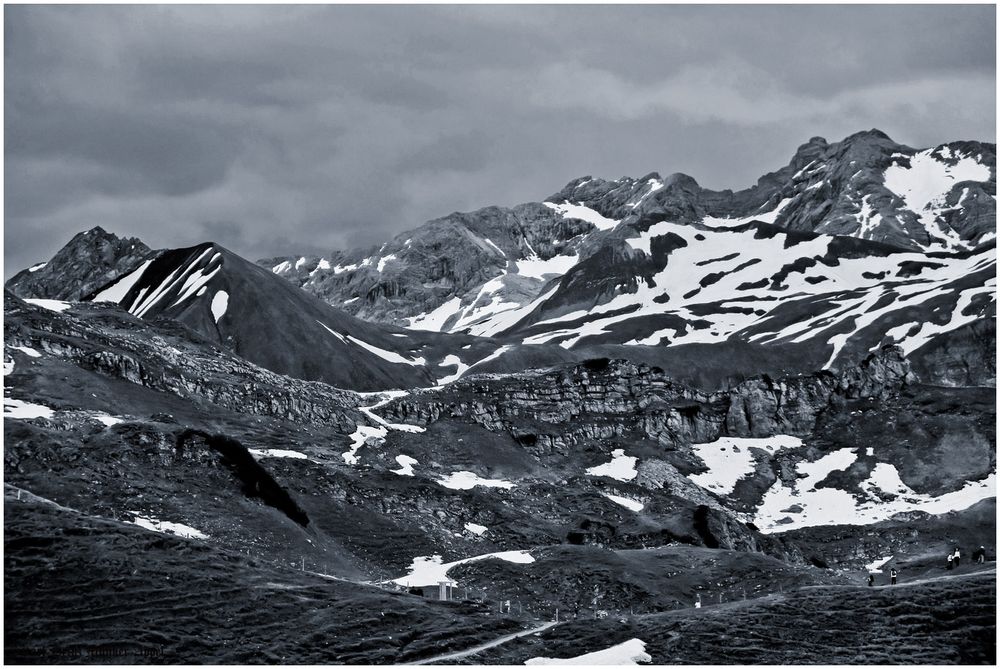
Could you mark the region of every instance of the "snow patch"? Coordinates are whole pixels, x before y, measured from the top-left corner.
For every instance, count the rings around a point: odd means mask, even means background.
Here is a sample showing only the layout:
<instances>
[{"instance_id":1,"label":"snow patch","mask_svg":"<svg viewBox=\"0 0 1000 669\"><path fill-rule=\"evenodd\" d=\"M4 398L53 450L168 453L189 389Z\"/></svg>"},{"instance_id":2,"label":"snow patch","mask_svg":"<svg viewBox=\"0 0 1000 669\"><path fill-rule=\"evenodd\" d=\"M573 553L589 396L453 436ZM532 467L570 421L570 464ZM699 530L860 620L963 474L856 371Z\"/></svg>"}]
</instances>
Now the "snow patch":
<instances>
[{"instance_id":1,"label":"snow patch","mask_svg":"<svg viewBox=\"0 0 1000 669\"><path fill-rule=\"evenodd\" d=\"M692 449L708 468L707 472L692 475L688 477L694 483L706 489L721 495L728 495L732 493L738 481L754 472L756 461L751 449L759 449L771 455L780 450L797 448L803 446L800 438L783 435L777 435L769 438L744 438L724 437L712 442L692 445Z\"/></svg>"},{"instance_id":2,"label":"snow patch","mask_svg":"<svg viewBox=\"0 0 1000 669\"><path fill-rule=\"evenodd\" d=\"M548 202L543 202L545 206L561 214L565 218L582 220L592 224L600 230L607 230L614 229L620 221L610 219L605 217L598 212L581 204L575 204L567 203L559 204Z\"/></svg>"},{"instance_id":3,"label":"snow patch","mask_svg":"<svg viewBox=\"0 0 1000 669\"><path fill-rule=\"evenodd\" d=\"M543 261L537 255L533 255L528 258L516 261L518 275L538 279L563 275L576 265L579 259L578 255L558 255Z\"/></svg>"},{"instance_id":4,"label":"snow patch","mask_svg":"<svg viewBox=\"0 0 1000 669\"><path fill-rule=\"evenodd\" d=\"M704 226L715 227L723 226L730 227L737 226L756 221L770 224L774 224L776 220L783 210L792 200L792 198L785 198L778 203L772 210L765 212L741 218L721 218L709 216L704 217L701 222Z\"/></svg>"},{"instance_id":5,"label":"snow patch","mask_svg":"<svg viewBox=\"0 0 1000 669\"><path fill-rule=\"evenodd\" d=\"M139 515L137 512L129 511L136 517L131 523L150 530L166 534L171 534L187 538L208 539L207 535L196 529L183 524L159 520L154 517L147 517Z\"/></svg>"},{"instance_id":6,"label":"snow patch","mask_svg":"<svg viewBox=\"0 0 1000 669\"><path fill-rule=\"evenodd\" d=\"M298 451L282 449L247 449L255 458L278 458L301 459L308 459L308 456Z\"/></svg>"},{"instance_id":7,"label":"snow patch","mask_svg":"<svg viewBox=\"0 0 1000 669\"><path fill-rule=\"evenodd\" d=\"M881 573L883 565L889 562L894 556L890 555L890 556L882 558L877 559L866 566L867 571L870 573Z\"/></svg>"},{"instance_id":8,"label":"snow patch","mask_svg":"<svg viewBox=\"0 0 1000 669\"><path fill-rule=\"evenodd\" d=\"M228 293L225 291L218 291L213 297L211 305L211 309L215 322L218 323L219 321L226 312L228 305Z\"/></svg>"},{"instance_id":9,"label":"snow patch","mask_svg":"<svg viewBox=\"0 0 1000 669\"><path fill-rule=\"evenodd\" d=\"M945 239L930 245L961 249L968 248L970 244L962 240L958 233L942 222L936 220L946 207L946 198L954 185L966 181L985 183L990 180L990 169L973 158L956 152L952 154L950 148L945 146L938 149L928 149L909 156L909 167L897 162L886 168L883 177L885 187L901 198L907 209L917 214L922 224L931 232L940 232ZM952 166L938 159L936 153L947 159L957 158L958 162ZM892 158L905 158L904 154L896 154Z\"/></svg>"},{"instance_id":10,"label":"snow patch","mask_svg":"<svg viewBox=\"0 0 1000 669\"><path fill-rule=\"evenodd\" d=\"M475 523L467 522L464 526L465 530L474 534L481 536L486 533L488 529L486 526L480 525Z\"/></svg>"},{"instance_id":11,"label":"snow patch","mask_svg":"<svg viewBox=\"0 0 1000 669\"><path fill-rule=\"evenodd\" d=\"M456 366L456 371L452 374L437 380L436 385L441 386L452 382L460 378L470 367L470 366L462 362L458 355L450 354L439 363L438 367Z\"/></svg>"},{"instance_id":12,"label":"snow patch","mask_svg":"<svg viewBox=\"0 0 1000 669\"><path fill-rule=\"evenodd\" d=\"M403 476L414 476L414 465L418 464L418 460L409 456L401 454L396 456L395 461L400 465L400 469L390 470L392 473Z\"/></svg>"},{"instance_id":13,"label":"snow patch","mask_svg":"<svg viewBox=\"0 0 1000 669\"><path fill-rule=\"evenodd\" d=\"M652 663L652 658L645 650L646 644L638 638L632 639L603 650L563 659L543 657L536 657L525 661L525 665L558 665L601 666L631 666Z\"/></svg>"},{"instance_id":14,"label":"snow patch","mask_svg":"<svg viewBox=\"0 0 1000 669\"><path fill-rule=\"evenodd\" d=\"M411 359L407 358L395 352L380 348L368 343L350 335L346 335L346 339L381 358L395 364L405 364L413 366L425 366L426 360L422 357Z\"/></svg>"},{"instance_id":15,"label":"snow patch","mask_svg":"<svg viewBox=\"0 0 1000 669\"><path fill-rule=\"evenodd\" d=\"M499 253L502 257L506 258L507 257L505 252L491 240L487 238L484 238L484 241L488 244Z\"/></svg>"},{"instance_id":16,"label":"snow patch","mask_svg":"<svg viewBox=\"0 0 1000 669\"><path fill-rule=\"evenodd\" d=\"M8 397L4 397L3 401L4 405L4 417L14 419L26 419L41 418L50 419L54 414L54 410L45 406Z\"/></svg>"},{"instance_id":17,"label":"snow patch","mask_svg":"<svg viewBox=\"0 0 1000 669\"><path fill-rule=\"evenodd\" d=\"M492 488L510 489L516 487L514 483L500 479L490 479L482 478L470 471L458 471L436 481L440 484L445 487L456 490L468 490L478 486Z\"/></svg>"},{"instance_id":18,"label":"snow patch","mask_svg":"<svg viewBox=\"0 0 1000 669\"><path fill-rule=\"evenodd\" d=\"M644 504L635 500L625 497L619 496L604 492L601 492L603 496L616 503L635 512L643 511Z\"/></svg>"},{"instance_id":19,"label":"snow patch","mask_svg":"<svg viewBox=\"0 0 1000 669\"><path fill-rule=\"evenodd\" d=\"M152 264L153 260L151 259L145 261L137 268L130 273L121 278L114 284L105 288L101 291L93 298L92 302L106 302L119 303L124 299L127 294L141 278L148 267Z\"/></svg>"},{"instance_id":20,"label":"snow patch","mask_svg":"<svg viewBox=\"0 0 1000 669\"><path fill-rule=\"evenodd\" d=\"M369 439L381 439L385 437L387 433L386 427L375 427L364 425L357 425L355 432L350 435L351 443L349 450L341 454L346 464L353 465L358 464L357 454L361 447L365 445Z\"/></svg>"},{"instance_id":21,"label":"snow patch","mask_svg":"<svg viewBox=\"0 0 1000 669\"><path fill-rule=\"evenodd\" d=\"M377 272L383 272L387 263L393 260L397 260L397 256L394 254L389 254L391 255L384 256L380 258L377 267Z\"/></svg>"},{"instance_id":22,"label":"snow patch","mask_svg":"<svg viewBox=\"0 0 1000 669\"><path fill-rule=\"evenodd\" d=\"M518 564L529 564L535 561L529 551L525 550L490 553L463 559L448 563L442 563L441 555L423 556L413 558L408 574L393 580L393 583L410 587L416 587L436 585L442 581L450 581L448 571L456 566L486 559L497 559Z\"/></svg>"},{"instance_id":23,"label":"snow patch","mask_svg":"<svg viewBox=\"0 0 1000 669\"><path fill-rule=\"evenodd\" d=\"M411 317L407 326L408 329L439 332L443 332L444 325L447 320L461 309L461 298L454 297L439 306L430 312Z\"/></svg>"},{"instance_id":24,"label":"snow patch","mask_svg":"<svg viewBox=\"0 0 1000 669\"><path fill-rule=\"evenodd\" d=\"M104 413L98 413L93 416L94 419L102 423L106 427L110 427L123 422L123 419Z\"/></svg>"},{"instance_id":25,"label":"snow patch","mask_svg":"<svg viewBox=\"0 0 1000 669\"><path fill-rule=\"evenodd\" d=\"M621 481L628 481L634 479L637 475L636 464L639 458L632 456L625 456L623 449L617 449L612 452L612 459L610 462L587 469L586 474L594 476L604 476Z\"/></svg>"},{"instance_id":26,"label":"snow patch","mask_svg":"<svg viewBox=\"0 0 1000 669\"><path fill-rule=\"evenodd\" d=\"M371 393L358 393L358 395L378 397L379 401L372 405L358 408L375 426L357 424L355 432L350 435L351 443L349 450L343 453L342 456L347 464L354 465L358 463L357 452L371 439L384 439L390 430L414 433L424 432L425 428L413 425L390 423L374 413L374 409L384 405L396 398L406 395L407 391L378 391ZM398 462L405 468L405 464L397 458Z\"/></svg>"},{"instance_id":27,"label":"snow patch","mask_svg":"<svg viewBox=\"0 0 1000 669\"><path fill-rule=\"evenodd\" d=\"M996 496L996 475L995 471L982 481L968 481L962 488L936 497L915 492L902 481L895 466L888 463L876 463L868 478L860 483L858 494L834 488L815 488L830 472L846 470L858 457L855 448L844 448L825 455L816 461L799 463L797 470L800 477L790 487L779 479L765 494L752 521L764 532L776 532L820 525L867 525L886 520L898 513L916 511L938 514L965 509L982 500ZM786 510L795 504L803 510L795 513Z\"/></svg>"},{"instance_id":28,"label":"snow patch","mask_svg":"<svg viewBox=\"0 0 1000 669\"><path fill-rule=\"evenodd\" d=\"M53 312L61 312L67 310L71 306L69 302L51 299L31 298L25 298L24 301L31 304Z\"/></svg>"}]
</instances>

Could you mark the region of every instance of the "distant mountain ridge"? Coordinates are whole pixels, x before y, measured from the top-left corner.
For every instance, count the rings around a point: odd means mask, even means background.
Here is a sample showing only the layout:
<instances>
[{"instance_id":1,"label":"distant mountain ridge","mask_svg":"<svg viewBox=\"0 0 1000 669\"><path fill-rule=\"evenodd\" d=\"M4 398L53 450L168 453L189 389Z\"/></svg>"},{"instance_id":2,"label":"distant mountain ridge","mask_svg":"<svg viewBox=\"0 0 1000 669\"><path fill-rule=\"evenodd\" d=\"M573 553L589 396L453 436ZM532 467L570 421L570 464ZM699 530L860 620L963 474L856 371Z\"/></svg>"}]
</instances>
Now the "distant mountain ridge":
<instances>
[{"instance_id":1,"label":"distant mountain ridge","mask_svg":"<svg viewBox=\"0 0 1000 669\"><path fill-rule=\"evenodd\" d=\"M962 141L919 150L895 143L882 132L871 129L832 144L817 136L799 147L789 164L760 178L755 186L738 192L705 190L686 174L608 180L586 177L576 179L544 201L507 208L493 207L437 219L380 246L323 257L271 258L260 263L306 290L366 320L419 329L496 336L516 345L552 342L571 349L602 344L648 345L717 342L733 337L747 341L800 341L811 333L790 329L796 318L811 317L817 346L827 347L827 367L839 356L851 360L882 343L899 343L912 352L940 334L996 313L991 294L995 283L996 173L995 144ZM869 322L868 309L878 304L879 316ZM937 292L921 289L929 281Z\"/></svg>"},{"instance_id":2,"label":"distant mountain ridge","mask_svg":"<svg viewBox=\"0 0 1000 669\"><path fill-rule=\"evenodd\" d=\"M761 177L755 186L739 191L702 189L693 178L679 173L662 180L656 172L639 179L624 178L613 181L585 177L574 181L546 200L553 202L572 202L586 206L612 219L624 220L632 216L662 215L675 222L710 225L758 220L796 231L858 237L908 249L929 251L969 249L995 236L996 158L994 144L960 141L920 150L897 144L879 130L869 130L832 144L817 136L800 146L787 166Z\"/></svg>"},{"instance_id":3,"label":"distant mountain ridge","mask_svg":"<svg viewBox=\"0 0 1000 669\"><path fill-rule=\"evenodd\" d=\"M335 253L327 257L277 257L258 261L264 266L336 306L369 320L432 330L493 334L514 324L517 315L494 316L528 304L541 295L546 283L601 251L611 264L630 254L621 243L644 232L650 220L709 227L761 221L792 231L856 237L919 252L964 251L995 238L996 145L978 142L954 142L921 151L895 143L881 131L870 130L831 144L818 136L799 147L789 164L760 178L755 186L737 192L704 190L688 175L676 174L663 178L655 172L638 179L626 177L611 181L589 177L576 179L541 203L530 203L511 208L491 207L436 219L377 247Z\"/></svg>"}]
</instances>

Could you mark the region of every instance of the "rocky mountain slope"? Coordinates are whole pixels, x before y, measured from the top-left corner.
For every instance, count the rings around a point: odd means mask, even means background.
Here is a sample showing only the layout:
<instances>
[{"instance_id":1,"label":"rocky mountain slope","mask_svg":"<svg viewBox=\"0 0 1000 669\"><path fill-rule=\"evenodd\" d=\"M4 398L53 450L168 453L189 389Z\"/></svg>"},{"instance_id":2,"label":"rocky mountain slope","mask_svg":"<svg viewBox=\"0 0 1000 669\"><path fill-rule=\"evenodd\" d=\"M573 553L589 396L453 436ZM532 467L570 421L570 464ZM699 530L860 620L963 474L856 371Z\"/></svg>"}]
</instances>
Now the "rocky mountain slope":
<instances>
[{"instance_id":1,"label":"rocky mountain slope","mask_svg":"<svg viewBox=\"0 0 1000 669\"><path fill-rule=\"evenodd\" d=\"M137 238L120 238L98 226L76 235L48 262L40 263L21 271L8 280L5 287L16 295L22 297L77 301L99 288L134 270L152 253L151 249Z\"/></svg>"}]
</instances>

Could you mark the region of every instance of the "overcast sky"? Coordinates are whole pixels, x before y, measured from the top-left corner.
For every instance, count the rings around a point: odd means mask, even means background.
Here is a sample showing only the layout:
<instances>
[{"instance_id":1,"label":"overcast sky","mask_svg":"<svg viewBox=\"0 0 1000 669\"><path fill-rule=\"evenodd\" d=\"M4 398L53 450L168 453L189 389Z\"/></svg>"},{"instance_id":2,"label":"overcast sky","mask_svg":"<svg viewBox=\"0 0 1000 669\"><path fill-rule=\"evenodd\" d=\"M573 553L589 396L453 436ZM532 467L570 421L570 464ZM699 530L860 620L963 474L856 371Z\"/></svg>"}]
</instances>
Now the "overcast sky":
<instances>
[{"instance_id":1,"label":"overcast sky","mask_svg":"<svg viewBox=\"0 0 1000 669\"><path fill-rule=\"evenodd\" d=\"M210 6L7 6L5 10L5 276L50 256L76 232L98 225L121 235L138 236L154 248L186 246L212 239L252 259L286 253L308 253L375 243L452 211L541 200L578 176L641 176L651 171L688 173L709 188L743 188L787 162L797 146L816 134L834 140L876 126L901 143L922 147L959 139L995 140L995 9L991 6Z\"/></svg>"}]
</instances>

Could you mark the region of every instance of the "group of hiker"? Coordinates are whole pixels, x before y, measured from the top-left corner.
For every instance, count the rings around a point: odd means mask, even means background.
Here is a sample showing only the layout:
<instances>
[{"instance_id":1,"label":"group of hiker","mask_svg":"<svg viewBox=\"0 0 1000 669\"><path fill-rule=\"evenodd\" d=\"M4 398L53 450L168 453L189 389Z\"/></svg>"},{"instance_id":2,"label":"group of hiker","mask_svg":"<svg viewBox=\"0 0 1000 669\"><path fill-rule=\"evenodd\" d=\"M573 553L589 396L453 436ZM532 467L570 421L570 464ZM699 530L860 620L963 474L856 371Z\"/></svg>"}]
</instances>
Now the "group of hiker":
<instances>
[{"instance_id":1,"label":"group of hiker","mask_svg":"<svg viewBox=\"0 0 1000 669\"><path fill-rule=\"evenodd\" d=\"M949 570L957 569L961 562L961 554L960 550L957 546L952 553L948 554L946 561L946 568ZM981 564L985 562L986 554L985 546L981 546L972 553L972 558L974 563ZM895 567L889 569L890 585L897 585L898 572ZM872 587L876 585L876 576L874 571L870 571L868 575L868 586Z\"/></svg>"},{"instance_id":2,"label":"group of hiker","mask_svg":"<svg viewBox=\"0 0 1000 669\"><path fill-rule=\"evenodd\" d=\"M953 553L947 556L947 569L951 570L959 567L961 558L960 550L956 547ZM972 553L972 558L974 563L981 564L985 562L986 552L985 546L981 546Z\"/></svg>"},{"instance_id":3,"label":"group of hiker","mask_svg":"<svg viewBox=\"0 0 1000 669\"><path fill-rule=\"evenodd\" d=\"M897 583L898 571L894 568L895 567L891 568L889 573L890 577L890 585L896 585ZM875 572L869 572L868 585L872 588L875 584Z\"/></svg>"}]
</instances>

